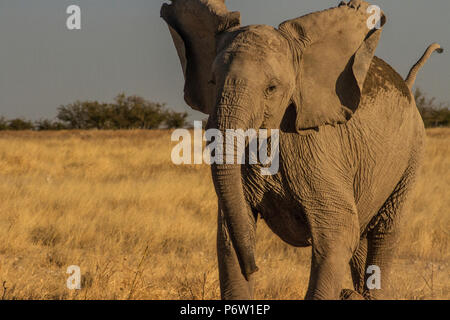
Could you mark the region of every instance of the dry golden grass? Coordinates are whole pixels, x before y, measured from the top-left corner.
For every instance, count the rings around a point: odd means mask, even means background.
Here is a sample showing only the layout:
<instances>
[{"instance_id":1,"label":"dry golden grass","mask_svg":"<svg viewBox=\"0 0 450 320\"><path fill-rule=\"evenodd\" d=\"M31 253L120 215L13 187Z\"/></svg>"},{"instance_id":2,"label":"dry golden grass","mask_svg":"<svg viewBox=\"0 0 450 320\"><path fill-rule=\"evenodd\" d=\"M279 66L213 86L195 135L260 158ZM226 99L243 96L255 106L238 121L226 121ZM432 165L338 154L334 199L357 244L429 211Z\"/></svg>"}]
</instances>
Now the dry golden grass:
<instances>
[{"instance_id":1,"label":"dry golden grass","mask_svg":"<svg viewBox=\"0 0 450 320\"><path fill-rule=\"evenodd\" d=\"M219 299L219 292L215 250L216 216L216 203L208 166L174 166L170 160L171 148L170 135L167 131L95 132L0 132L0 299ZM449 299L449 257L448 242L450 195L449 155L450 129L428 130L427 157L408 212L391 283L393 297L401 299ZM285 244L269 231L263 221L258 224L257 260L261 270L257 275L256 299L300 299L304 296L308 279L310 249L297 249ZM66 289L67 269L68 265L80 265L83 277L81 290Z\"/></svg>"}]
</instances>

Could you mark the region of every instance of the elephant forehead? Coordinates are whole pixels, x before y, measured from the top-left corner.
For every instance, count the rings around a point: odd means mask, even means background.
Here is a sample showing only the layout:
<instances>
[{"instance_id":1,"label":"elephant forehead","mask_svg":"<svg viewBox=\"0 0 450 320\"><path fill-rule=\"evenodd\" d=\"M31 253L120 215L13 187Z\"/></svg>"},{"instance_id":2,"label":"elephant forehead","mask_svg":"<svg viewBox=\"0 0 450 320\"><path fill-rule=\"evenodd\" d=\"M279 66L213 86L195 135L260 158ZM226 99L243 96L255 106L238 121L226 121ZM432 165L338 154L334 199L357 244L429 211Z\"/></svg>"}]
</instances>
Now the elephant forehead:
<instances>
[{"instance_id":1,"label":"elephant forehead","mask_svg":"<svg viewBox=\"0 0 450 320\"><path fill-rule=\"evenodd\" d=\"M263 25L251 25L237 30L233 40L230 44L226 51L230 53L238 51L256 52L256 53L264 55L270 53L279 53L284 52L285 45L283 45L284 38L272 27Z\"/></svg>"}]
</instances>

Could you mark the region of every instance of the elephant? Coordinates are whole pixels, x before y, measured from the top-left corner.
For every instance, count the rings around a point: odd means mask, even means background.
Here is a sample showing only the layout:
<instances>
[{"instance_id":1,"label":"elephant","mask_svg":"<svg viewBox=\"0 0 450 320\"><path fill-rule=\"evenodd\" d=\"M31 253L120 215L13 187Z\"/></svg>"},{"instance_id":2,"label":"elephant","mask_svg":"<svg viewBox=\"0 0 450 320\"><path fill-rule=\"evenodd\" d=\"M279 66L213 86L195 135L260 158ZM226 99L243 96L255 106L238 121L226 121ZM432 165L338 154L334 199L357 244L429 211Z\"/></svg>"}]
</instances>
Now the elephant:
<instances>
[{"instance_id":1,"label":"elephant","mask_svg":"<svg viewBox=\"0 0 450 320\"><path fill-rule=\"evenodd\" d=\"M305 299L386 299L389 273L398 240L402 213L418 172L423 154L425 130L412 93L412 88L417 72L434 51L443 51L438 44L433 44L413 68L406 81L386 62L374 55L387 17L381 10L377 26L369 27L373 12L368 2L359 0L343 1L338 6L285 21L276 28L265 25L241 26L240 13L228 11L224 0L173 0L161 7L161 16L168 25L180 60L185 79L184 99L189 106L208 115L207 128L214 128L226 135L229 130L266 130L279 133L279 171L272 175L261 175L262 164L213 163L210 168L218 202L217 251L221 299L253 299L257 267L255 259L257 218L263 219L271 230L285 242L295 247L311 247L311 270ZM381 287L368 286L369 269L375 266L380 271ZM341 286L349 265L354 289L345 289Z\"/></svg>"}]
</instances>

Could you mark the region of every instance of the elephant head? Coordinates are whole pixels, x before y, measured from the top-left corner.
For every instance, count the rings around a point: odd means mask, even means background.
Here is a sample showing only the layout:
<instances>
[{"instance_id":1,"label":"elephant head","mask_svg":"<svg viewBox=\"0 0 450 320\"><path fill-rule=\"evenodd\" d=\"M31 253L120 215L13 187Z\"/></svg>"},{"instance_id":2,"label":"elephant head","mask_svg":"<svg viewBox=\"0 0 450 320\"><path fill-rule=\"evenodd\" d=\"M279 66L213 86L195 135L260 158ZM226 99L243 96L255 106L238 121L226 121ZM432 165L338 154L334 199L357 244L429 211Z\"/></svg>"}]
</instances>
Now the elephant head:
<instances>
[{"instance_id":1,"label":"elephant head","mask_svg":"<svg viewBox=\"0 0 450 320\"><path fill-rule=\"evenodd\" d=\"M260 128L290 130L303 134L312 134L322 126L346 123L357 110L361 99L363 85L382 29L369 29L368 22L370 15L367 3L353 0L348 4L342 3L336 8L314 13L282 23L278 28L260 25L240 27L240 13L228 11L223 0L172 0L172 4L163 4L161 15L168 24L180 58L185 77L185 100L193 108L210 115L209 124L225 133L227 129L239 129ZM244 197L241 176L241 165L215 164L211 168L216 191L243 274L247 279L257 269L251 244L252 233L248 220L248 210ZM386 21L383 14L382 25Z\"/></svg>"}]
</instances>

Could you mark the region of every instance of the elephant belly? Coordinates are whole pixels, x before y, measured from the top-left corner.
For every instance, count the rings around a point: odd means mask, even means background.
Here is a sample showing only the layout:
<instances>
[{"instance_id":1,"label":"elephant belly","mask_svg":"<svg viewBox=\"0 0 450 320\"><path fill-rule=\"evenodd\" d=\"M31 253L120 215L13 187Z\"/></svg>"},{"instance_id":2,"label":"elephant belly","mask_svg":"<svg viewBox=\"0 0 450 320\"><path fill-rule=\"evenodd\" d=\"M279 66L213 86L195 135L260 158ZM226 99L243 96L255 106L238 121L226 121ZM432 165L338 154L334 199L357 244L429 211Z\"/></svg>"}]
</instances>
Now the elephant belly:
<instances>
[{"instance_id":1,"label":"elephant belly","mask_svg":"<svg viewBox=\"0 0 450 320\"><path fill-rule=\"evenodd\" d=\"M261 209L258 210L261 216L265 221L269 228L284 241L291 245L298 247L305 247L311 245L311 235L303 210L294 204L290 205L285 201L278 201L272 197L268 196L263 199Z\"/></svg>"}]
</instances>

